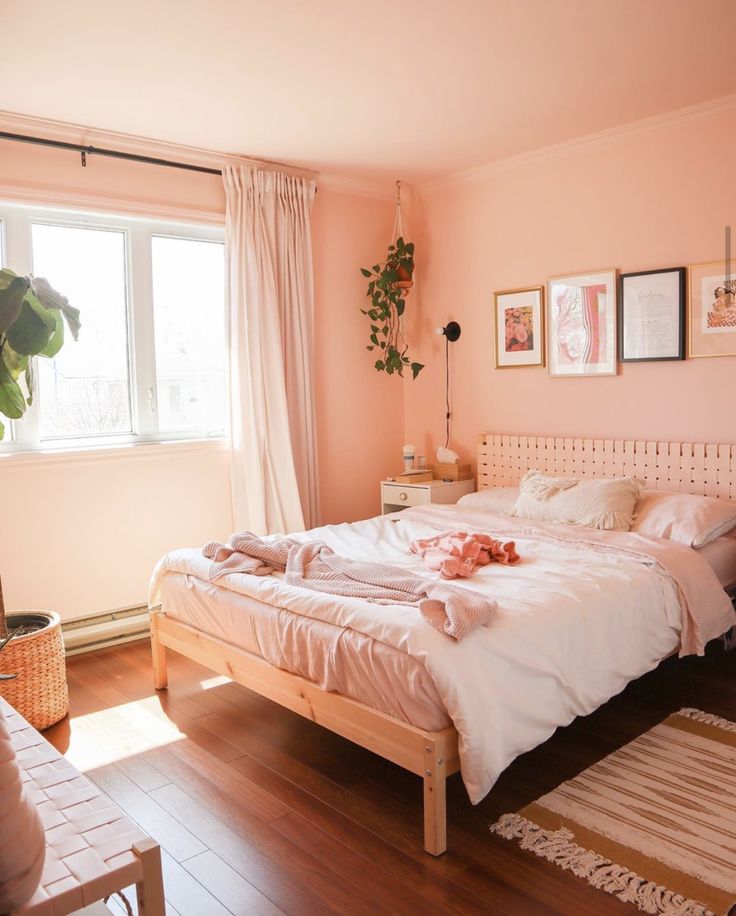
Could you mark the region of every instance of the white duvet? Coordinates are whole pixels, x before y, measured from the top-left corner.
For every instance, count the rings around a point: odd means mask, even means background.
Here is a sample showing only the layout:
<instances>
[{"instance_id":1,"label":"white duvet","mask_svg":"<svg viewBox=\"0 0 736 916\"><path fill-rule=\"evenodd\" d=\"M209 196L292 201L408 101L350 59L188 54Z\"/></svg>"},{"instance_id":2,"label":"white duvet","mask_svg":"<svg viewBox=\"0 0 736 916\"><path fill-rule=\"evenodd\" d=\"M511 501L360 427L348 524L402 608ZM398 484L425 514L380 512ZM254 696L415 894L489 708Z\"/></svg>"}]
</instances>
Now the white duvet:
<instances>
[{"instance_id":1,"label":"white duvet","mask_svg":"<svg viewBox=\"0 0 736 916\"><path fill-rule=\"evenodd\" d=\"M323 594L286 585L277 574L265 578L233 573L218 580L218 585L295 612L356 630L423 661L458 732L462 776L472 803L480 802L512 759L545 741L556 728L590 712L679 648L683 614L676 582L653 561L564 543L552 543L529 536L516 536L521 562L513 568L490 563L461 584L494 597L499 605L492 623L456 642L432 628L413 606L378 604ZM427 577L434 576L408 548L411 541L456 529L493 533L514 523L507 518L479 510L449 506L407 510L397 515L320 528L291 537L301 540L322 540L343 556L395 565ZM160 580L169 572L188 573L207 580L210 562L197 550L180 550L164 556L153 577L150 605L160 604ZM718 607L711 609L704 640L718 636L736 622L736 617L725 598L707 562L700 560L704 585Z\"/></svg>"}]
</instances>

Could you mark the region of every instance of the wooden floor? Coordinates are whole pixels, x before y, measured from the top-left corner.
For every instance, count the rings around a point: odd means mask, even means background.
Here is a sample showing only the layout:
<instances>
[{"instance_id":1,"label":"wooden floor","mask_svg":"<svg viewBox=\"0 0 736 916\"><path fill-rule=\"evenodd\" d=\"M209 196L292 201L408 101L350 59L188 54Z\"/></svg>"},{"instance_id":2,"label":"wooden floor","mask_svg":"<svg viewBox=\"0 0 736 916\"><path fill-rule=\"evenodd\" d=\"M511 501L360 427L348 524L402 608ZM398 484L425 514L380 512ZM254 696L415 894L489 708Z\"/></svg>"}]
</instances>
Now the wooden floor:
<instances>
[{"instance_id":1,"label":"wooden floor","mask_svg":"<svg viewBox=\"0 0 736 916\"><path fill-rule=\"evenodd\" d=\"M637 911L489 832L488 826L502 813L518 809L683 706L693 706L736 720L736 652L713 651L704 659L670 660L591 716L580 719L510 767L484 802L475 808L469 804L459 775L448 780L448 853L435 861L422 851L422 780L172 653L169 690L156 694L152 689L148 643L140 642L71 658L68 664L72 716L45 734L162 845L167 902L172 916L219 916L223 914L439 914L630 914Z\"/></svg>"}]
</instances>

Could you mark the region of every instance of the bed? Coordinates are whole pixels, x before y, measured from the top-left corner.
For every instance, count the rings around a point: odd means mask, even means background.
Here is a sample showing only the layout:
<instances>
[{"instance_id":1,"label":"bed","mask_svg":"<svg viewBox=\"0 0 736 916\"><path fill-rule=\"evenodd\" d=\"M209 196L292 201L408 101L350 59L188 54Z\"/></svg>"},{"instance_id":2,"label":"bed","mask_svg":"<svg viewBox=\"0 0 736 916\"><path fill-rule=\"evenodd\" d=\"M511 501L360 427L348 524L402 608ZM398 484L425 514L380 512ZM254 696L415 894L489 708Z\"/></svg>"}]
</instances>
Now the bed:
<instances>
[{"instance_id":1,"label":"bed","mask_svg":"<svg viewBox=\"0 0 736 916\"><path fill-rule=\"evenodd\" d=\"M593 710L679 648L686 621L681 585L658 564L601 543L574 543L564 531L532 532L524 522L479 509L444 506L406 510L398 515L320 529L295 537L323 539L341 555L372 559L421 573L421 560L407 553L408 542L435 532L463 528L515 534L523 559L517 568L483 568L467 585L498 600L498 613L490 625L456 643L427 625L412 608L309 593L287 585L277 576L257 577L234 573L212 583L202 551L174 551L159 564L152 588L151 631L155 687L167 687L166 650L176 651L423 777L424 786L424 847L434 856L446 850L445 779L461 769L472 802L478 803L510 760L546 740L557 727ZM733 499L736 479L736 446L545 438L487 434L478 443L478 490L515 486L529 468L583 478L633 475L643 479L649 488ZM721 635L736 619L721 587L736 568L736 540L715 546L719 565L685 546L675 558L689 571L683 575L703 589L702 641Z\"/></svg>"}]
</instances>

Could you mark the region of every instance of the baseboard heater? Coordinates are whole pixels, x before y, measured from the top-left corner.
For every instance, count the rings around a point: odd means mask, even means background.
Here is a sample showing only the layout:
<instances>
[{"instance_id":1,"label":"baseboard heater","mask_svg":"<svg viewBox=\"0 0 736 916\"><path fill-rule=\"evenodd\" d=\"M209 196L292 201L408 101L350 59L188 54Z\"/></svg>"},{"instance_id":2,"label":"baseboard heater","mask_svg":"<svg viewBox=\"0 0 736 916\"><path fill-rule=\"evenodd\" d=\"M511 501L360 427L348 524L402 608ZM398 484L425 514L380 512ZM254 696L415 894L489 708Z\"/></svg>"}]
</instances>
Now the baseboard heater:
<instances>
[{"instance_id":1,"label":"baseboard heater","mask_svg":"<svg viewBox=\"0 0 736 916\"><path fill-rule=\"evenodd\" d=\"M67 656L149 637L150 632L149 611L144 605L95 615L62 623L62 631Z\"/></svg>"}]
</instances>

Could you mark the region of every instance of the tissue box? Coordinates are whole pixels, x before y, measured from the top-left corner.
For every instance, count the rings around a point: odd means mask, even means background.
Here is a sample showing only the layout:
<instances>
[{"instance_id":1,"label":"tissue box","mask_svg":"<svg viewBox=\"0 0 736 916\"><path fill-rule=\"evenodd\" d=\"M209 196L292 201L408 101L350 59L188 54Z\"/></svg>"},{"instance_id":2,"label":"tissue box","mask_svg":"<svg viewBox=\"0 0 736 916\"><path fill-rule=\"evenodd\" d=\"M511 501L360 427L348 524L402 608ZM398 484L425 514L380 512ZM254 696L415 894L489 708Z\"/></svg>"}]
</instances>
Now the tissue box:
<instances>
[{"instance_id":1,"label":"tissue box","mask_svg":"<svg viewBox=\"0 0 736 916\"><path fill-rule=\"evenodd\" d=\"M435 479L467 480L472 479L472 468L470 464L447 463L439 463L432 466L432 472Z\"/></svg>"}]
</instances>

